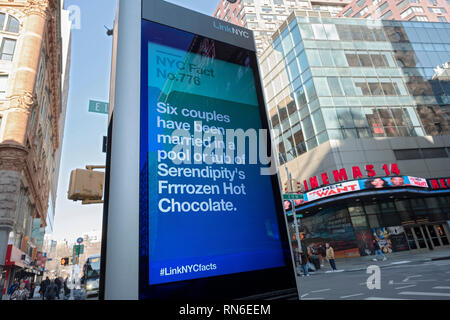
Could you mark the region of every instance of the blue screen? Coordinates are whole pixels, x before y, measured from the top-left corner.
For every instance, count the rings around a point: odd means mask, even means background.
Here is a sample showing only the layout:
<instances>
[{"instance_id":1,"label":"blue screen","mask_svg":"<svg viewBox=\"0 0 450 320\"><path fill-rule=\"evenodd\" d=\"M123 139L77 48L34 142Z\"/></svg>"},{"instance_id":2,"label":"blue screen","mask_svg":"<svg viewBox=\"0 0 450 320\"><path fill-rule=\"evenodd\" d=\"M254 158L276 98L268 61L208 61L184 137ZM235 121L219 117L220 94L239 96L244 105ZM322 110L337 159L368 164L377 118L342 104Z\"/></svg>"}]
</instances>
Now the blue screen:
<instances>
[{"instance_id":1,"label":"blue screen","mask_svg":"<svg viewBox=\"0 0 450 320\"><path fill-rule=\"evenodd\" d=\"M250 55L255 53L206 38L143 20L142 75L140 181L140 254L148 259L145 265L148 269L148 285L153 285L285 266L271 176L261 174L260 162L249 164L253 151L250 144L244 149L237 150L237 140L227 140L227 130L241 129L245 132L257 132L263 127L255 82L256 71L249 64ZM230 150L235 150L233 158L226 156Z\"/></svg>"}]
</instances>

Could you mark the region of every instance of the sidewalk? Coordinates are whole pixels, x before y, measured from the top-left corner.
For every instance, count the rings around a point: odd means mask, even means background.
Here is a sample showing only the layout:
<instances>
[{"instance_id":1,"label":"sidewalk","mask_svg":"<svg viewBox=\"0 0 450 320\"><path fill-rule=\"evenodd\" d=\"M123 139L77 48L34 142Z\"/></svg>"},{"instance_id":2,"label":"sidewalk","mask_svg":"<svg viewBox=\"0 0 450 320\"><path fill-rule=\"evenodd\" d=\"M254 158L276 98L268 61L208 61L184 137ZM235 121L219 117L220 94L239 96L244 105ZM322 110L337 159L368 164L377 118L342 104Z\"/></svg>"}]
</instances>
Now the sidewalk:
<instances>
[{"instance_id":1,"label":"sidewalk","mask_svg":"<svg viewBox=\"0 0 450 320\"><path fill-rule=\"evenodd\" d=\"M371 259L375 259L375 255L359 257L338 259L335 260L338 271L343 272L348 272L366 270L369 265L376 265L381 268L389 266L411 263L423 262L437 260L450 259L450 246L446 246L442 248L438 248L434 250L422 249L385 254L388 260L384 261L380 260L376 262ZM329 262L325 260L323 260L324 267L314 272L310 272L311 275L318 274L331 273L331 268Z\"/></svg>"}]
</instances>

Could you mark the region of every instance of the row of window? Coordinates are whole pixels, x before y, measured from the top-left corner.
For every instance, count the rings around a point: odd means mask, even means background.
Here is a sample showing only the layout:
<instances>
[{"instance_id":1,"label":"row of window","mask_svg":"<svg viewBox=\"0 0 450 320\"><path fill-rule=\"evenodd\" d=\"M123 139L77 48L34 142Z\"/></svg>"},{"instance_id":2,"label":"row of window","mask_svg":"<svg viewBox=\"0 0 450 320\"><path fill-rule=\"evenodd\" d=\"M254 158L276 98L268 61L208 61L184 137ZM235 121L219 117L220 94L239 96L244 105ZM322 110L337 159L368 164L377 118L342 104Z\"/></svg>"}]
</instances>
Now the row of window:
<instances>
[{"instance_id":1,"label":"row of window","mask_svg":"<svg viewBox=\"0 0 450 320\"><path fill-rule=\"evenodd\" d=\"M300 29L301 35L303 40L330 40L335 41L339 40L346 41L388 41L393 43L414 42L426 42L447 43L450 36L450 30L445 28L440 29L438 33L430 28L419 28L410 26L404 23L404 27L396 26L384 26L380 27L360 25L334 24L320 24L314 23L308 24L300 23Z\"/></svg>"},{"instance_id":2,"label":"row of window","mask_svg":"<svg viewBox=\"0 0 450 320\"><path fill-rule=\"evenodd\" d=\"M291 160L305 152L330 139L337 140L358 138L415 136L424 136L425 134L421 126L421 121L428 135L449 134L449 115L445 116L442 108L421 106L416 109L412 107L398 108L372 108L368 107L336 108L322 108L309 114L308 108L302 108L298 114L295 105L291 100L284 108L278 109L278 113L271 110L270 122L275 134L281 155L282 163ZM417 113L421 119L420 123ZM281 131L282 135L278 136Z\"/></svg>"},{"instance_id":3,"label":"row of window","mask_svg":"<svg viewBox=\"0 0 450 320\"><path fill-rule=\"evenodd\" d=\"M298 102L301 107L309 101L313 101L317 96L328 97L371 96L406 96L408 94L401 78L369 78L333 77L313 77L314 88L309 88L308 83L310 80L305 83L306 95L300 88L297 92Z\"/></svg>"},{"instance_id":4,"label":"row of window","mask_svg":"<svg viewBox=\"0 0 450 320\"><path fill-rule=\"evenodd\" d=\"M423 159L446 158L450 158L450 148L417 148L415 149L409 149L393 150L397 160L411 160Z\"/></svg>"}]
</instances>

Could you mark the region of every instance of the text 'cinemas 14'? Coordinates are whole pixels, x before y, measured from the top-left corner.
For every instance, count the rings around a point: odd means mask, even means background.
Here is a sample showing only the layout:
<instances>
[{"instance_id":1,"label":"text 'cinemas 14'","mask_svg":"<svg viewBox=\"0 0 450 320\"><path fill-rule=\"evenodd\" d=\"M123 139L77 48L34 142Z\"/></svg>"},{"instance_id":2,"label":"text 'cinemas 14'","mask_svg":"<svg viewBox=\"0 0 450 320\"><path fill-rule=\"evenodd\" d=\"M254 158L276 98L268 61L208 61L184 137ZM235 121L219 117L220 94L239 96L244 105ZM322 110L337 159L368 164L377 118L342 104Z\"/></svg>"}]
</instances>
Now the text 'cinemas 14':
<instances>
[{"instance_id":1,"label":"text 'cinemas 14'","mask_svg":"<svg viewBox=\"0 0 450 320\"><path fill-rule=\"evenodd\" d=\"M306 191L317 188L322 185L327 185L332 183L336 183L349 180L353 180L363 178L365 173L368 177L396 175L400 175L400 171L398 165L395 163L391 164L384 164L378 168L371 164L368 164L361 170L360 166L353 166L350 173L346 168L342 168L338 169L332 171L332 177L335 181L332 181L330 176L325 172L320 174L320 181L318 176L313 176L308 179L303 181L304 192ZM321 180L322 184L319 184Z\"/></svg>"}]
</instances>

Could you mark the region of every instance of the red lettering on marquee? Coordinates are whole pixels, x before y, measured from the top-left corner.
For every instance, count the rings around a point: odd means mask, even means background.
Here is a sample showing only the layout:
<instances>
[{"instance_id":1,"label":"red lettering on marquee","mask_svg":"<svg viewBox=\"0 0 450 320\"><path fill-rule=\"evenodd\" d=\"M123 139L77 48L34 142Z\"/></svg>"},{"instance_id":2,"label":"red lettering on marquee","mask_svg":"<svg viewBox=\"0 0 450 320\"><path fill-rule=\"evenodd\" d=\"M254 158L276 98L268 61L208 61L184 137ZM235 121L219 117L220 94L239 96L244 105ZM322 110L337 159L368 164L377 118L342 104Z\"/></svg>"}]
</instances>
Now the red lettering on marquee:
<instances>
[{"instance_id":1,"label":"red lettering on marquee","mask_svg":"<svg viewBox=\"0 0 450 320\"><path fill-rule=\"evenodd\" d=\"M432 181L431 179L432 188L435 189L440 189L440 187L438 181L433 179Z\"/></svg>"},{"instance_id":2,"label":"red lettering on marquee","mask_svg":"<svg viewBox=\"0 0 450 320\"><path fill-rule=\"evenodd\" d=\"M447 186L444 179L439 179L440 184L441 188L447 188Z\"/></svg>"},{"instance_id":3,"label":"red lettering on marquee","mask_svg":"<svg viewBox=\"0 0 450 320\"><path fill-rule=\"evenodd\" d=\"M353 175L353 179L355 179L362 178L363 176L361 171L359 167L358 166L354 166L353 168L352 166Z\"/></svg>"},{"instance_id":4,"label":"red lettering on marquee","mask_svg":"<svg viewBox=\"0 0 450 320\"><path fill-rule=\"evenodd\" d=\"M340 168L342 169L332 170L334 181L336 183L347 181L349 178L347 172L345 168ZM309 178L309 186L308 184L308 180L303 180L304 190L305 192L319 187L318 175L313 177ZM391 173L389 170L388 164L384 164L382 167L387 177L391 174L400 175L400 171L397 164L391 164ZM364 178L363 174L359 166L353 166L352 171L353 179L359 179ZM365 166L365 170L368 177L373 177L378 176L374 168L374 165L369 164ZM327 172L325 172L320 174L322 185L327 185L331 184L330 179ZM450 178L448 178L448 186L450 189Z\"/></svg>"},{"instance_id":5,"label":"red lettering on marquee","mask_svg":"<svg viewBox=\"0 0 450 320\"><path fill-rule=\"evenodd\" d=\"M396 175L400 175L400 171L397 164L395 163L391 165L391 172Z\"/></svg>"},{"instance_id":6,"label":"red lettering on marquee","mask_svg":"<svg viewBox=\"0 0 450 320\"><path fill-rule=\"evenodd\" d=\"M334 170L333 173L334 179L336 183L341 182L339 181L344 181L348 180L347 173L345 168L343 168L339 170Z\"/></svg>"},{"instance_id":7,"label":"red lettering on marquee","mask_svg":"<svg viewBox=\"0 0 450 320\"><path fill-rule=\"evenodd\" d=\"M316 176L312 177L311 176L310 181L311 189L318 188L319 186L318 180Z\"/></svg>"},{"instance_id":8,"label":"red lettering on marquee","mask_svg":"<svg viewBox=\"0 0 450 320\"><path fill-rule=\"evenodd\" d=\"M322 173L321 176L322 181L323 185L327 185L330 184L329 179L327 173Z\"/></svg>"},{"instance_id":9,"label":"red lettering on marquee","mask_svg":"<svg viewBox=\"0 0 450 320\"><path fill-rule=\"evenodd\" d=\"M374 169L373 171L374 167L373 165L366 165L366 168L367 174L369 177L373 177L377 175L376 174L375 170Z\"/></svg>"}]
</instances>

